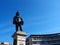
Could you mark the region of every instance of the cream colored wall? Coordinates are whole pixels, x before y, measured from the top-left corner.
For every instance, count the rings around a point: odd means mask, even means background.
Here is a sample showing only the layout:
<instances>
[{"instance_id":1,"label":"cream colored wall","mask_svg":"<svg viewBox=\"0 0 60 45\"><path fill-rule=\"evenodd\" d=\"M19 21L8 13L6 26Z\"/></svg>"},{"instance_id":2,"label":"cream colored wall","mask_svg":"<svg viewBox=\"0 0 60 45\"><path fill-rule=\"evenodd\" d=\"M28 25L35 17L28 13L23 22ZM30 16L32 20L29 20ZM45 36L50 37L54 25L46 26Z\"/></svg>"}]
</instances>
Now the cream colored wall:
<instances>
[{"instance_id":1,"label":"cream colored wall","mask_svg":"<svg viewBox=\"0 0 60 45\"><path fill-rule=\"evenodd\" d=\"M26 44L26 37L24 36L19 36L21 35L17 36L17 45L23 44L24 45Z\"/></svg>"}]
</instances>

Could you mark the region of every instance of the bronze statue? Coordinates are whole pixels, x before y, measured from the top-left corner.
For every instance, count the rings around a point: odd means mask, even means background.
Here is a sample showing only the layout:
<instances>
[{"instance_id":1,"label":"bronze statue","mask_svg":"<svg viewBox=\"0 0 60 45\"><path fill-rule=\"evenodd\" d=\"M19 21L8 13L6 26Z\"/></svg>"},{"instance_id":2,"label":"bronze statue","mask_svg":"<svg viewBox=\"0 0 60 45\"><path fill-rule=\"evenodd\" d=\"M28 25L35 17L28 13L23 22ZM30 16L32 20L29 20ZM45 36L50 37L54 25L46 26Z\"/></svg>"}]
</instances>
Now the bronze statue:
<instances>
[{"instance_id":1,"label":"bronze statue","mask_svg":"<svg viewBox=\"0 0 60 45\"><path fill-rule=\"evenodd\" d=\"M16 31L18 31L20 26L20 30L20 31L24 31L22 29L23 21L21 17L19 16L19 12L17 10L16 15L17 16L14 16L13 20L13 24L17 25L16 26Z\"/></svg>"}]
</instances>

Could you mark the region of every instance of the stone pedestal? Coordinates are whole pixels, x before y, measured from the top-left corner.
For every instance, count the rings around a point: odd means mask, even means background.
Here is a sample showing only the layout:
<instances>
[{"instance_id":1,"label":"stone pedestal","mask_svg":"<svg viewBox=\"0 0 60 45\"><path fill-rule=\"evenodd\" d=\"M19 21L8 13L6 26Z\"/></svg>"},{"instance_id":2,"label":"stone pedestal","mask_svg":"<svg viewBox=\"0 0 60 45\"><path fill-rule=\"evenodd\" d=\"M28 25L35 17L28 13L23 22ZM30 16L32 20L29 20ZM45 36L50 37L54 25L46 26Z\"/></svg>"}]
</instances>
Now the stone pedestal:
<instances>
[{"instance_id":1,"label":"stone pedestal","mask_svg":"<svg viewBox=\"0 0 60 45\"><path fill-rule=\"evenodd\" d=\"M26 33L22 31L17 31L19 32L15 32L12 36L14 40L13 43L13 45L26 45Z\"/></svg>"}]
</instances>

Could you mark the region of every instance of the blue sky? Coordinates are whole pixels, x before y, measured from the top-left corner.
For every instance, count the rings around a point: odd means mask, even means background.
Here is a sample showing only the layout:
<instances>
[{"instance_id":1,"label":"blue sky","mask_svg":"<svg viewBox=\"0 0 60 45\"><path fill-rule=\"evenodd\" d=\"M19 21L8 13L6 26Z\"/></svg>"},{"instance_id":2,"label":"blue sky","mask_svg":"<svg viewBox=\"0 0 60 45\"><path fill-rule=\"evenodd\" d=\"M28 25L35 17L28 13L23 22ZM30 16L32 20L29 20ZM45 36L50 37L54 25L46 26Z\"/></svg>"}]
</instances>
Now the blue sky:
<instances>
[{"instance_id":1,"label":"blue sky","mask_svg":"<svg viewBox=\"0 0 60 45\"><path fill-rule=\"evenodd\" d=\"M24 20L23 31L25 31L29 37L30 34L49 34L56 33L60 33L60 0L0 0L0 42L8 42L13 43L13 38L11 37L12 35L15 31L15 25L13 25L13 17L14 17L17 10L19 11L20 15L23 19Z\"/></svg>"}]
</instances>

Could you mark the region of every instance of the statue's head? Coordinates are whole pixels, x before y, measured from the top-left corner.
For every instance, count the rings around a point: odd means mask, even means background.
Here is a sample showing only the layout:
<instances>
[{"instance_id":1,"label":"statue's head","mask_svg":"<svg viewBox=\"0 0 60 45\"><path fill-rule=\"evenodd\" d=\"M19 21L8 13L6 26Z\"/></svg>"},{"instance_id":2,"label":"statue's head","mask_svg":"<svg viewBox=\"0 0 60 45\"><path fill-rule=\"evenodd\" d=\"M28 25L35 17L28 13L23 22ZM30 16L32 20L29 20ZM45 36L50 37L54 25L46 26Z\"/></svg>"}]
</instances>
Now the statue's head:
<instances>
[{"instance_id":1,"label":"statue's head","mask_svg":"<svg viewBox=\"0 0 60 45\"><path fill-rule=\"evenodd\" d=\"M16 15L17 16L19 16L19 12L17 10Z\"/></svg>"}]
</instances>

